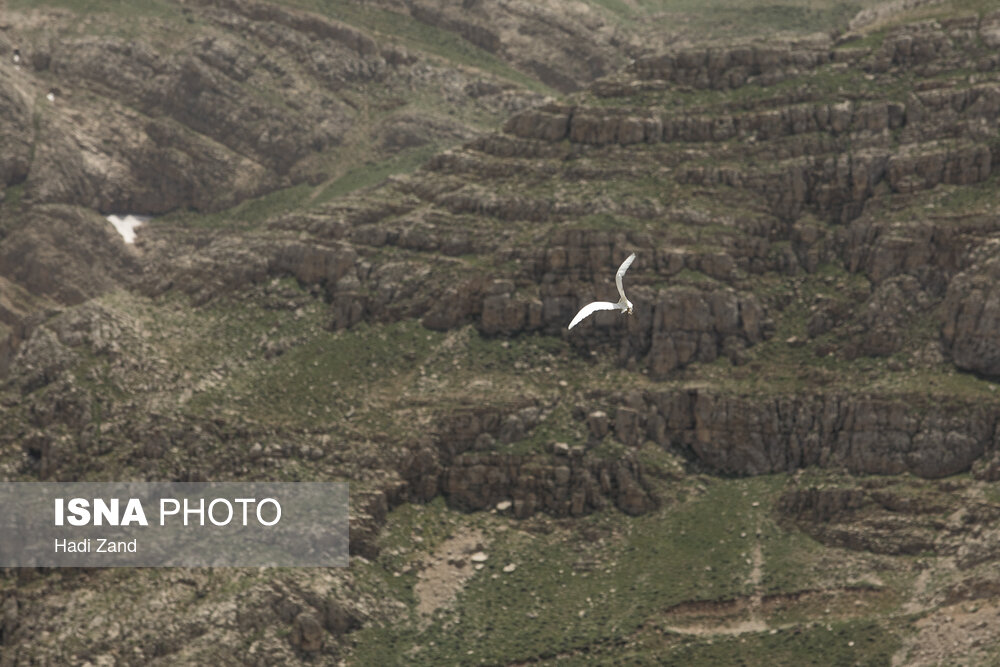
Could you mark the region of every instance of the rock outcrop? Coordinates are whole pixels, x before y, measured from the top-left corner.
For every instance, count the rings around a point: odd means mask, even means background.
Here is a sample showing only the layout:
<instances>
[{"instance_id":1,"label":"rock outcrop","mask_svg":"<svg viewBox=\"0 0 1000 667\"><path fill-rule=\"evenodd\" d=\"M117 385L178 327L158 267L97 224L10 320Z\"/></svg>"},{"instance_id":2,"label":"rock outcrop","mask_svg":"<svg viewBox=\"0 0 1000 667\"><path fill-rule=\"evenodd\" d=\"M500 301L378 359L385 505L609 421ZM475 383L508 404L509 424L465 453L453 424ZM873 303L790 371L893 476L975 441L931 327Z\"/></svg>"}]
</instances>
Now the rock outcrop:
<instances>
[{"instance_id":1,"label":"rock outcrop","mask_svg":"<svg viewBox=\"0 0 1000 667\"><path fill-rule=\"evenodd\" d=\"M581 447L556 447L552 454L510 454L496 451L496 443L507 444L523 439L544 417L537 406L530 405L519 409L502 410L485 408L461 410L440 416L433 442L416 442L408 446L404 457L396 463L398 474L407 484L399 490L408 500L426 502L442 494L451 506L465 511L486 510L503 501L511 501L513 515L522 519L542 512L556 517L581 516L610 505L630 514L643 514L659 505L641 463L630 453L617 460L588 456Z\"/></svg>"},{"instance_id":2,"label":"rock outcrop","mask_svg":"<svg viewBox=\"0 0 1000 667\"><path fill-rule=\"evenodd\" d=\"M644 482L642 468L637 461L628 458L616 461L596 460L589 461L579 458L548 460L541 457L524 457L496 454L463 454L452 461L442 476L442 491L451 505L466 511L487 509L504 500L511 500L514 517L527 518L540 511L555 516L581 516L611 504L627 514L642 514L654 508L657 504Z\"/></svg>"},{"instance_id":3,"label":"rock outcrop","mask_svg":"<svg viewBox=\"0 0 1000 667\"><path fill-rule=\"evenodd\" d=\"M762 396L758 397L726 395L704 389L646 393L619 407L609 428L619 442L636 447L647 439L663 447L676 448L714 471L729 475L754 475L793 471L812 466L846 470L858 474L893 474L908 473L927 478L943 477L968 470L985 454L994 451L1000 404L963 403L926 405L912 397L860 396L831 394Z\"/></svg>"},{"instance_id":4,"label":"rock outcrop","mask_svg":"<svg viewBox=\"0 0 1000 667\"><path fill-rule=\"evenodd\" d=\"M996 521L999 509L993 504L958 502L954 493L962 488L951 488L945 483L932 487L907 488L907 485L873 480L852 485L845 479L846 484L811 484L799 482L784 492L778 503L778 511L816 539L828 545L881 554L912 555L931 553L951 556L961 571L1000 557L995 530L981 528Z\"/></svg>"},{"instance_id":5,"label":"rock outcrop","mask_svg":"<svg viewBox=\"0 0 1000 667\"><path fill-rule=\"evenodd\" d=\"M114 287L132 284L139 272L139 263L134 252L124 244L121 237L110 223L93 212L66 206L46 206L33 208L13 219L0 246L0 275L36 297L43 297L59 304L76 304Z\"/></svg>"},{"instance_id":6,"label":"rock outcrop","mask_svg":"<svg viewBox=\"0 0 1000 667\"><path fill-rule=\"evenodd\" d=\"M994 257L968 271L959 274L950 282L943 306L942 340L957 367L995 377L1000 376L1000 293L997 281L1000 276L1000 258Z\"/></svg>"}]
</instances>

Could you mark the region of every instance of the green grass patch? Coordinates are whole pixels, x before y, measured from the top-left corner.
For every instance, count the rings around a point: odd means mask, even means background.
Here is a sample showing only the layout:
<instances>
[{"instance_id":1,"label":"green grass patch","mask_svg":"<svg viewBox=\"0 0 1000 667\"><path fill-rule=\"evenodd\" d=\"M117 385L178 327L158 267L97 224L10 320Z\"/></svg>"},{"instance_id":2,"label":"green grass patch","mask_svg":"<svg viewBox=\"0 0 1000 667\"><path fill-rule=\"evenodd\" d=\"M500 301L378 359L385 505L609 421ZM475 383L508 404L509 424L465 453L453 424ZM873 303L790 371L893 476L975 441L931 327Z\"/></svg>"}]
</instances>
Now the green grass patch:
<instances>
[{"instance_id":1,"label":"green grass patch","mask_svg":"<svg viewBox=\"0 0 1000 667\"><path fill-rule=\"evenodd\" d=\"M137 2L125 0L12 0L6 6L12 11L28 11L46 8L71 11L79 16L79 20L67 26L62 38L71 35L98 35L104 37L115 37L126 40L136 39L149 43L159 42L159 46L168 50L177 48L205 26L195 18L196 14L184 8L183 4L166 0L144 0ZM44 40L49 39L46 28L32 26L27 29L26 34Z\"/></svg>"},{"instance_id":2,"label":"green grass patch","mask_svg":"<svg viewBox=\"0 0 1000 667\"><path fill-rule=\"evenodd\" d=\"M997 204L1000 204L1000 193L998 193L998 184L1000 184L1000 177L995 173L984 181L972 185L958 186L939 185L938 188L946 192L939 199L939 207L945 209L944 213L958 213L995 212ZM926 216L926 209L922 212Z\"/></svg>"},{"instance_id":3,"label":"green grass patch","mask_svg":"<svg viewBox=\"0 0 1000 667\"><path fill-rule=\"evenodd\" d=\"M120 18L130 19L141 18L166 18L177 19L182 15L177 4L166 0L144 0L140 2L133 2L129 0L9 0L7 4L9 9L21 11L35 9L44 6L66 9L82 15L101 14L110 14Z\"/></svg>"},{"instance_id":4,"label":"green grass patch","mask_svg":"<svg viewBox=\"0 0 1000 667\"><path fill-rule=\"evenodd\" d=\"M630 24L637 18L637 13L634 6L627 3L622 0L586 0L588 4L599 7L610 12L625 23Z\"/></svg>"},{"instance_id":5,"label":"green grass patch","mask_svg":"<svg viewBox=\"0 0 1000 667\"><path fill-rule=\"evenodd\" d=\"M371 389L390 384L394 379L415 369L441 335L424 330L416 321L403 321L382 327L361 324L351 330L334 332L319 328L314 321L307 325L291 324L267 335L289 341L289 349L278 356L256 360L228 383L199 395L191 401L192 410L210 409L227 403L244 413L272 422L293 424L338 422L347 414L365 407ZM265 332L258 330L258 337Z\"/></svg>"},{"instance_id":6,"label":"green grass patch","mask_svg":"<svg viewBox=\"0 0 1000 667\"><path fill-rule=\"evenodd\" d=\"M171 224L191 228L214 229L231 229L248 230L256 228L272 217L303 207L308 203L315 188L307 184L301 184L275 191L260 197L245 200L230 208L215 213L202 213L191 211L178 211L158 218L150 224Z\"/></svg>"},{"instance_id":7,"label":"green grass patch","mask_svg":"<svg viewBox=\"0 0 1000 667\"><path fill-rule=\"evenodd\" d=\"M552 446L554 442L578 443L586 440L582 425L577 422L572 418L571 407L567 402L560 402L555 407L536 427L532 429L528 437L506 446L500 445L499 449L505 453L520 454L540 453L547 454L552 453Z\"/></svg>"},{"instance_id":8,"label":"green grass patch","mask_svg":"<svg viewBox=\"0 0 1000 667\"><path fill-rule=\"evenodd\" d=\"M751 503L771 496L784 477L776 477L708 482L703 491L688 501L645 516L630 518L614 510L578 520L570 530L538 535L515 531L490 545L487 566L471 579L452 610L441 611L425 631L413 626L361 630L355 659L361 664L395 664L404 659L409 664L457 664L464 661L492 664L523 660L546 659L624 642L646 622L682 601L727 599L749 594L747 554L749 543L740 533L752 534L771 502ZM518 565L513 572L501 572L508 562Z\"/></svg>"},{"instance_id":9,"label":"green grass patch","mask_svg":"<svg viewBox=\"0 0 1000 667\"><path fill-rule=\"evenodd\" d=\"M734 6L727 3L720 2L705 4L705 18L710 18L718 29L742 30L765 33L769 31L810 33L844 26L862 7L856 3L833 3L829 6L817 8L789 3L761 3L754 6Z\"/></svg>"},{"instance_id":10,"label":"green grass patch","mask_svg":"<svg viewBox=\"0 0 1000 667\"><path fill-rule=\"evenodd\" d=\"M558 360L564 360L568 357L569 349L566 343L562 338L555 336L532 335L503 338L484 336L477 333L469 337L465 352L472 370L495 370L514 369L516 364L524 364L531 367L554 363Z\"/></svg>"},{"instance_id":11,"label":"green grass patch","mask_svg":"<svg viewBox=\"0 0 1000 667\"><path fill-rule=\"evenodd\" d=\"M24 183L7 187L3 192L3 198L0 202L0 209L6 214L14 214L19 210L24 192Z\"/></svg>"},{"instance_id":12,"label":"green grass patch","mask_svg":"<svg viewBox=\"0 0 1000 667\"><path fill-rule=\"evenodd\" d=\"M335 198L369 187L378 185L391 175L409 173L416 170L442 148L436 143L422 146L402 151L388 159L377 162L369 162L351 169L321 190L313 202L316 205L324 204Z\"/></svg>"},{"instance_id":13,"label":"green grass patch","mask_svg":"<svg viewBox=\"0 0 1000 667\"><path fill-rule=\"evenodd\" d=\"M641 24L674 31L682 26L690 34L697 34L706 40L737 37L762 36L779 32L809 33L847 27L847 23L861 8L870 3L833 1L823 2L802 1L772 2L762 1L734 4L719 0L700 2L696 0L640 0L627 4L621 0L591 0L591 3L603 8L625 25Z\"/></svg>"},{"instance_id":14,"label":"green grass patch","mask_svg":"<svg viewBox=\"0 0 1000 667\"><path fill-rule=\"evenodd\" d=\"M773 635L768 632L714 639L711 643L688 638L675 648L670 649L662 655L662 664L691 666L738 665L758 665L762 667L815 665L825 667L831 665L888 665L901 643L897 630L891 630L888 622L870 620L850 620L792 630L780 631Z\"/></svg>"}]
</instances>

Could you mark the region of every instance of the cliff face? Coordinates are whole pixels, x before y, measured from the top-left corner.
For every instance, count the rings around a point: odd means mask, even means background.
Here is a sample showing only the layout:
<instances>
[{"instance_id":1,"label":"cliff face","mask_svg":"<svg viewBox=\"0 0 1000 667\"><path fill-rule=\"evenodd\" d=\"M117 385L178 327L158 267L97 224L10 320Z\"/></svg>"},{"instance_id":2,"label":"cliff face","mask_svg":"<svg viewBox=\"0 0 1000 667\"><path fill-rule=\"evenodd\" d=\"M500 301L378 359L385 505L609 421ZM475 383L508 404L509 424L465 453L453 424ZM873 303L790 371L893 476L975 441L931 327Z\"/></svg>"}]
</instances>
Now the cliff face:
<instances>
[{"instance_id":1,"label":"cliff face","mask_svg":"<svg viewBox=\"0 0 1000 667\"><path fill-rule=\"evenodd\" d=\"M708 389L650 393L614 411L611 426L618 440L636 445L647 439L666 447L680 447L714 471L726 474L758 475L816 466L850 471L856 474L897 474L906 472L931 479L965 471L988 450L993 451L997 416L995 407L968 404L932 405L882 396L828 393L805 395L781 395L773 397L720 395Z\"/></svg>"},{"instance_id":2,"label":"cliff face","mask_svg":"<svg viewBox=\"0 0 1000 667\"><path fill-rule=\"evenodd\" d=\"M0 56L8 60L17 38L23 64L0 67L0 406L0 479L351 479L352 568L341 572L167 576L159 606L139 602L162 584L144 572L124 577L137 603L102 608L79 591L117 589L109 573L29 574L34 586L0 577L0 644L20 661L234 661L249 644L260 664L465 660L472 645L487 662L536 661L628 644L641 659L665 641L677 662L723 664L728 656L697 637L746 639L765 656L789 642L805 651L847 651L814 628L842 622L873 662L935 655L931 638L891 622L905 612L928 620L977 595L995 604L995 534L1000 358L996 194L1000 105L999 14L991 10L912 23L881 13L867 32L709 46L645 44L644 29L587 3L334 3L330 14L277 3L204 0L163 5L143 30L125 20L114 35L68 11L17 12L0 34ZM632 251L638 256L623 281L635 313L599 312L569 332L565 327L583 303L617 298L613 270ZM119 629L58 645L36 641L50 622L70 628L86 611ZM128 248L99 216L112 211L158 214ZM197 626L168 611L185 600L199 615ZM144 613L159 629L140 633ZM543 101L540 91L574 93Z\"/></svg>"}]
</instances>

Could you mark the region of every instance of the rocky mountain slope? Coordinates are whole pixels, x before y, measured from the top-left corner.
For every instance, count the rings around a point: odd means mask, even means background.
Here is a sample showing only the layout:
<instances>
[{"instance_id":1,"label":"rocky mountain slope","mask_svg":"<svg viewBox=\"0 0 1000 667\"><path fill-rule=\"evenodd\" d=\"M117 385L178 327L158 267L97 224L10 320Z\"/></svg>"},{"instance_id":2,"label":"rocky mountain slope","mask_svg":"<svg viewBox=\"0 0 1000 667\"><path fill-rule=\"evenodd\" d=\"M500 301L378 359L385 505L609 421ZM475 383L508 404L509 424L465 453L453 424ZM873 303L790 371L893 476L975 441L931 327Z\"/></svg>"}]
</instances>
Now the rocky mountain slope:
<instances>
[{"instance_id":1,"label":"rocky mountain slope","mask_svg":"<svg viewBox=\"0 0 1000 667\"><path fill-rule=\"evenodd\" d=\"M350 480L352 565L342 570L159 570L7 571L0 578L0 664L246 664L507 664L665 659L678 664L934 664L957 655L983 665L998 659L997 495L1000 355L996 283L1000 6L954 2L872 7L849 24L837 5L801 23L840 30L707 45L655 28L671 17L637 5L400 2L288 4L219 2L151 3L148 16L123 15L115 35L66 6L5 12L0 57L19 47L25 64L0 68L0 133L14 148L0 156L0 322L0 478L12 480ZM614 295L613 269L632 250L638 255L624 282L636 313L600 312L571 331L564 328L581 304ZM99 214L114 211L159 214L125 247ZM710 5L683 15L684 25L700 26L723 9Z\"/></svg>"}]
</instances>

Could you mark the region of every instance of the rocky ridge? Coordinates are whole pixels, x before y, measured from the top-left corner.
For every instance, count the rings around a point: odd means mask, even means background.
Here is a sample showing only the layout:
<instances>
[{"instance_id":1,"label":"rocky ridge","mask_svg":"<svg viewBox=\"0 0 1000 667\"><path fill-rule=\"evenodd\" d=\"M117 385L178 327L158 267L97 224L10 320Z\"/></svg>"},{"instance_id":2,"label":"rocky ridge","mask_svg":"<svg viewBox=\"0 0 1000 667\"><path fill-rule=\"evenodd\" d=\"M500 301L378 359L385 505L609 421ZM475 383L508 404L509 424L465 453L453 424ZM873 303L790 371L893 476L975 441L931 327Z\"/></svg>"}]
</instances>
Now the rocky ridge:
<instances>
[{"instance_id":1,"label":"rocky ridge","mask_svg":"<svg viewBox=\"0 0 1000 667\"><path fill-rule=\"evenodd\" d=\"M246 592L206 606L205 635L156 608L167 629L152 637L107 611L142 650L117 651L115 630L86 640L79 655L28 645L53 615L48 598L59 586L45 579L36 593L5 587L0 638L22 660L170 660L231 659L230 648L253 635L260 664L343 658L359 634L407 620L393 552L384 539L393 511L436 502L465 511L501 510L540 532L613 506L628 516L681 514L706 491L699 479L789 475L772 515L824 545L874 558L927 554L956 564L963 578L914 597L913 604L959 599L994 560L996 502L980 495L997 476L995 370L1000 348L992 312L996 225L991 189L996 158L997 64L991 51L997 15L888 28L863 44L819 38L778 47L685 49L643 58L581 94L513 115L501 129L436 156L416 173L353 196L293 206L261 220L201 229L169 217L148 226L133 252L100 237L96 219L43 190L60 180L26 173L21 149L0 170L28 200L18 226L4 222L0 275L31 288L11 299L10 332L0 352L4 413L0 421L0 470L9 478L56 479L112 473L146 479L253 478L258 475L352 480L352 549L357 571L248 580ZM323 38L341 68L308 70L338 92L364 81L385 82L414 64L340 22L303 23L300 13L263 4L198 3L199 20L235 27L292 54ZM250 135L219 133L218 117L195 140L258 165L263 190L310 172L309 147L287 164L270 154L283 142L326 149L340 141L327 125L272 136L273 108L240 105L226 113L249 113ZM182 55L140 49L127 67L148 68L165 86L236 99L242 74L262 67L236 44L204 41ZM43 71L79 73L90 93L131 95L125 115L161 105L107 72L88 78L94 58L129 59L128 46L80 38L75 44L92 58L74 62L55 46ZM614 293L611 270L633 248L639 255L625 282L637 314L628 319L606 312L570 333L563 327L581 303ZM34 219L73 220L94 251L80 267L48 251L65 233L31 246ZM464 22L429 4L410 11L501 54L480 17ZM763 605L760 546L747 545L733 561L753 566L738 591ZM170 580L166 600L213 598L212 582ZM159 123L194 128L193 120L167 104ZM38 266L79 271L84 280L46 280ZM84 178L70 202L95 207L93 196ZM771 529L759 516L740 539ZM801 469L836 481L815 483L794 474ZM934 480L972 470L972 481Z\"/></svg>"}]
</instances>

